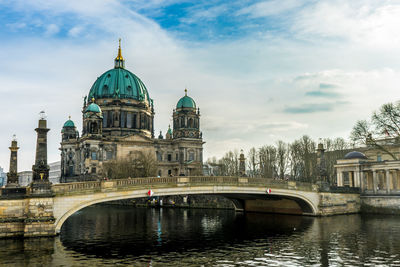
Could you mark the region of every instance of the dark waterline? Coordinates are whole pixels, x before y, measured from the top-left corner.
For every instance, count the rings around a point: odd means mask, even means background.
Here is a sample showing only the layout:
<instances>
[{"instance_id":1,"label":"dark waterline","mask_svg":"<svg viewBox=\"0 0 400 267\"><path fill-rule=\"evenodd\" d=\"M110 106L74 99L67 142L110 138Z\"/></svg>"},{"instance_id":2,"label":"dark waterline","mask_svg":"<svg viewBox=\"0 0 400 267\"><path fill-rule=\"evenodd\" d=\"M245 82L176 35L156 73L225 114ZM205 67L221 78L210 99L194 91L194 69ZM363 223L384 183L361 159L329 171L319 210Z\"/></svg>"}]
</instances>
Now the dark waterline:
<instances>
[{"instance_id":1,"label":"dark waterline","mask_svg":"<svg viewBox=\"0 0 400 267\"><path fill-rule=\"evenodd\" d=\"M353 215L319 218L250 213L242 214L228 210L184 209L152 209L115 206L92 206L78 212L66 220L59 237L21 240L0 240L0 264L12 266L89 266L114 265L147 266L328 266L400 266L400 217L392 216L369 216Z\"/></svg>"}]
</instances>

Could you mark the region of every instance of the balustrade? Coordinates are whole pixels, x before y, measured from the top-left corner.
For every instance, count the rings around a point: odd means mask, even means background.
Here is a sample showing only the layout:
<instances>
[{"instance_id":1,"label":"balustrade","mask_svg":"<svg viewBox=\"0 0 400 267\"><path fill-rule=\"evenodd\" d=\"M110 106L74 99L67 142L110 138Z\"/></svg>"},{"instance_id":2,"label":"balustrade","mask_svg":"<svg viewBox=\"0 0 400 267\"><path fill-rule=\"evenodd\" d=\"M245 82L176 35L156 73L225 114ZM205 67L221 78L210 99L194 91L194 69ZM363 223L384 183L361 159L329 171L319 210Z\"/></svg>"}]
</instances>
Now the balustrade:
<instances>
[{"instance_id":1,"label":"balustrade","mask_svg":"<svg viewBox=\"0 0 400 267\"><path fill-rule=\"evenodd\" d=\"M287 182L289 181L263 178L216 176L177 176L173 177L156 177L136 178L132 178L109 180L99 181L79 182L53 185L53 192L57 194L62 194L77 193L92 190L96 191L97 190L107 189L108 190L125 188L148 185L149 187L153 185L163 185L194 184L221 184L242 186L249 185L255 185L264 186L269 188L273 188L301 190L313 190L312 184L302 182L290 181L290 187Z\"/></svg>"}]
</instances>

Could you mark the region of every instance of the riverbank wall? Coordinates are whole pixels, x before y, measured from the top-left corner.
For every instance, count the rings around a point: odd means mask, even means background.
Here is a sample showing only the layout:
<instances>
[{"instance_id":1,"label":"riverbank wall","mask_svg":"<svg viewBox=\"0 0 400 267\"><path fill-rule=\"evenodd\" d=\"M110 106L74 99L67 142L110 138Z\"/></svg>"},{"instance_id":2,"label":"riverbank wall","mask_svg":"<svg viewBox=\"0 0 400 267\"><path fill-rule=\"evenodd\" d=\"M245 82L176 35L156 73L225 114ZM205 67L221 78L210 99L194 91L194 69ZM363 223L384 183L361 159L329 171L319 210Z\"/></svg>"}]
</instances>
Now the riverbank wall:
<instances>
[{"instance_id":1,"label":"riverbank wall","mask_svg":"<svg viewBox=\"0 0 400 267\"><path fill-rule=\"evenodd\" d=\"M381 214L400 215L400 195L377 195L373 196L360 196L361 202L361 207L360 212L363 214Z\"/></svg>"}]
</instances>

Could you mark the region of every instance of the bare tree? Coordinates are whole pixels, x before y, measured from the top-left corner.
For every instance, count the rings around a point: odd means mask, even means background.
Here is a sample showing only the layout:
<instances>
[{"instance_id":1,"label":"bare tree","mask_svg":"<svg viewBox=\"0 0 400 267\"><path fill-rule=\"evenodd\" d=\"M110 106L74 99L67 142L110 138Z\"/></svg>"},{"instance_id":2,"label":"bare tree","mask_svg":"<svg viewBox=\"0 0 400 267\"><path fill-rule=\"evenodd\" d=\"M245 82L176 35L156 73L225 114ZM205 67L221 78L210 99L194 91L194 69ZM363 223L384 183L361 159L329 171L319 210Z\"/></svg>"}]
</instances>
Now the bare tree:
<instances>
[{"instance_id":1,"label":"bare tree","mask_svg":"<svg viewBox=\"0 0 400 267\"><path fill-rule=\"evenodd\" d=\"M266 178L272 178L276 177L277 171L276 165L277 161L276 153L276 149L274 146L268 145L269 146L264 146L260 148L258 152L259 160L259 169L261 177Z\"/></svg>"},{"instance_id":2,"label":"bare tree","mask_svg":"<svg viewBox=\"0 0 400 267\"><path fill-rule=\"evenodd\" d=\"M258 157L256 148L252 147L254 148L251 148L248 154L247 160L248 162L248 172L250 177L256 177L257 175L257 166L258 164L257 159Z\"/></svg>"},{"instance_id":3,"label":"bare tree","mask_svg":"<svg viewBox=\"0 0 400 267\"><path fill-rule=\"evenodd\" d=\"M157 167L156 160L154 156L150 151L146 152L138 151L138 152L125 159L119 159L106 162L103 165L103 175L111 179L115 179L131 177L131 178L140 177L146 177L155 176Z\"/></svg>"},{"instance_id":4,"label":"bare tree","mask_svg":"<svg viewBox=\"0 0 400 267\"><path fill-rule=\"evenodd\" d=\"M371 146L386 153L391 156L395 161L399 159L389 150L385 146L385 144L381 144L379 141L380 136L382 139L382 134L377 134L377 131L374 131L371 124L365 120L358 120L352 130L350 137L351 140L356 143ZM378 124L374 126L376 127L379 133L389 131L385 128L381 128L384 122ZM395 134L395 127L393 127L390 134ZM377 113L374 113L373 117L379 117ZM376 122L377 118L372 120ZM397 135L396 139L400 138Z\"/></svg>"},{"instance_id":5,"label":"bare tree","mask_svg":"<svg viewBox=\"0 0 400 267\"><path fill-rule=\"evenodd\" d=\"M282 141L278 141L276 147L277 145L277 150L276 148L277 154L277 164L279 179L283 179L285 178L285 174L287 170L288 164L288 159L289 153L288 144Z\"/></svg>"}]
</instances>

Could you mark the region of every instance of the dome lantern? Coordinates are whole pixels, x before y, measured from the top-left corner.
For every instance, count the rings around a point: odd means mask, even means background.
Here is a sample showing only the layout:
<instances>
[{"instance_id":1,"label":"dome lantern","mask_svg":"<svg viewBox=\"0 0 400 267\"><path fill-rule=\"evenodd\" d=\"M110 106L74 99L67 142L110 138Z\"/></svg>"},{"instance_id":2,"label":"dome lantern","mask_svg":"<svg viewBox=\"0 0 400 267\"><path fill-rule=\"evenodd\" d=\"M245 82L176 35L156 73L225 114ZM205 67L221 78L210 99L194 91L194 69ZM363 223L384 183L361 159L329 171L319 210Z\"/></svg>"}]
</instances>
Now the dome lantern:
<instances>
[{"instance_id":1,"label":"dome lantern","mask_svg":"<svg viewBox=\"0 0 400 267\"><path fill-rule=\"evenodd\" d=\"M119 39L119 43L118 54L116 58L115 59L115 68L123 68L124 70L125 66L125 61L123 57L122 58L121 45L121 39Z\"/></svg>"}]
</instances>

